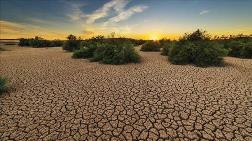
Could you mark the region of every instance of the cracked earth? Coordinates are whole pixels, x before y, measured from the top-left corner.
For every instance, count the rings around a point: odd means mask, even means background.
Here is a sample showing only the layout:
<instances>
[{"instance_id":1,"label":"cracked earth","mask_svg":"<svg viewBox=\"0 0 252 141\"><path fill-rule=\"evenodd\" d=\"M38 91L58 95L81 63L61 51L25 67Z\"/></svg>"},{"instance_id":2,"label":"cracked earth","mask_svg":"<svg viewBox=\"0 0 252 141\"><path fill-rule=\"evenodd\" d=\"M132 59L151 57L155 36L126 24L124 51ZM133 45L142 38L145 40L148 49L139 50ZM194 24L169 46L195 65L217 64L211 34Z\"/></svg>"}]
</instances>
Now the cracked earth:
<instances>
[{"instance_id":1,"label":"cracked earth","mask_svg":"<svg viewBox=\"0 0 252 141\"><path fill-rule=\"evenodd\" d=\"M39 49L33 48L15 48L10 51L0 52L0 74L6 76L10 82L10 87L8 92L0 96L0 140L32 140L36 141L49 140L144 140L223 140L252 141L252 60L227 57L224 61L228 64L224 67L217 67L201 68L188 65L183 66L170 64L165 57L155 52L140 52L142 59L142 63L115 66L92 63L86 60L79 60L71 59L71 53L66 53L60 48Z\"/></svg>"}]
</instances>

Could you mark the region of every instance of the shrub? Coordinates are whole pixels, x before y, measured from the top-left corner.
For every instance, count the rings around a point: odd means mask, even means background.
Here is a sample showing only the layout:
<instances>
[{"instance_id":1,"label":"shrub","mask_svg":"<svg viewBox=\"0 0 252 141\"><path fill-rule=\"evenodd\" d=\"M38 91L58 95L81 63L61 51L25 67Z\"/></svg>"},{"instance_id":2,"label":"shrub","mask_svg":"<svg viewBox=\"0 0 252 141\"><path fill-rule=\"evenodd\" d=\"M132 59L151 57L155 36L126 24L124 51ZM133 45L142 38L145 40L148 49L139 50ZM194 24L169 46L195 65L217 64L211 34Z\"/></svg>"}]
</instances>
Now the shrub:
<instances>
[{"instance_id":1,"label":"shrub","mask_svg":"<svg viewBox=\"0 0 252 141\"><path fill-rule=\"evenodd\" d=\"M65 41L65 43L63 45L63 50L69 51L72 52L72 51L80 49L80 41L78 40L69 40Z\"/></svg>"},{"instance_id":2,"label":"shrub","mask_svg":"<svg viewBox=\"0 0 252 141\"><path fill-rule=\"evenodd\" d=\"M70 35L66 38L69 40L65 41L65 42L63 46L63 50L69 51L73 52L72 51L80 49L81 41L82 40L77 40L75 36L74 35Z\"/></svg>"},{"instance_id":3,"label":"shrub","mask_svg":"<svg viewBox=\"0 0 252 141\"><path fill-rule=\"evenodd\" d=\"M179 40L189 41L193 41L191 42L198 41L210 40L210 35L206 33L208 32L204 31L203 31L199 29L197 29L197 30L193 32L188 34L187 33Z\"/></svg>"},{"instance_id":4,"label":"shrub","mask_svg":"<svg viewBox=\"0 0 252 141\"><path fill-rule=\"evenodd\" d=\"M31 46L36 48L45 47L58 47L63 45L63 41L58 40L54 40L50 41L51 40L46 40L42 38L35 36L37 37L29 39L25 39L23 38L19 39L19 44L17 45L22 46Z\"/></svg>"},{"instance_id":5,"label":"shrub","mask_svg":"<svg viewBox=\"0 0 252 141\"><path fill-rule=\"evenodd\" d=\"M245 44L244 45L241 50L240 52L240 56L243 58L248 58L252 59L252 42L249 42Z\"/></svg>"},{"instance_id":6,"label":"shrub","mask_svg":"<svg viewBox=\"0 0 252 141\"><path fill-rule=\"evenodd\" d=\"M72 58L83 58L84 59L93 57L93 52L95 52L88 48L83 48L79 50L75 50L72 56Z\"/></svg>"},{"instance_id":7,"label":"shrub","mask_svg":"<svg viewBox=\"0 0 252 141\"><path fill-rule=\"evenodd\" d=\"M231 40L224 42L224 47L228 49L229 49L229 53L228 55L233 57L248 58L252 58L251 47L252 49L252 41L244 42L241 40L232 40L230 41Z\"/></svg>"},{"instance_id":8,"label":"shrub","mask_svg":"<svg viewBox=\"0 0 252 141\"><path fill-rule=\"evenodd\" d=\"M199 66L203 67L206 66L219 65L222 63L223 59L222 57L226 55L227 54L227 50L226 50L219 45L215 43L208 41L201 41L203 42L196 43L190 42L180 43L177 45L172 47L170 52L169 55L169 60L174 64L189 64L191 63L197 65L195 66Z\"/></svg>"},{"instance_id":9,"label":"shrub","mask_svg":"<svg viewBox=\"0 0 252 141\"><path fill-rule=\"evenodd\" d=\"M71 34L67 36L67 39L70 40L77 40L77 37Z\"/></svg>"},{"instance_id":10,"label":"shrub","mask_svg":"<svg viewBox=\"0 0 252 141\"><path fill-rule=\"evenodd\" d=\"M169 55L169 57L168 57L171 62L171 63L176 64L186 64L190 63L190 53L192 52L191 49L193 45L192 43L188 42L186 45L181 43L177 43L177 45L172 47L170 50Z\"/></svg>"},{"instance_id":11,"label":"shrub","mask_svg":"<svg viewBox=\"0 0 252 141\"><path fill-rule=\"evenodd\" d=\"M228 49L229 50L230 50L228 54L230 56L235 57L239 57L241 52L242 46L243 48L243 43L242 42L233 40L234 41L229 41L224 44L224 48Z\"/></svg>"},{"instance_id":12,"label":"shrub","mask_svg":"<svg viewBox=\"0 0 252 141\"><path fill-rule=\"evenodd\" d=\"M6 78L4 78L0 76L0 94L1 94L6 90L7 86L7 82Z\"/></svg>"},{"instance_id":13,"label":"shrub","mask_svg":"<svg viewBox=\"0 0 252 141\"><path fill-rule=\"evenodd\" d=\"M140 58L140 57L133 47L133 45L132 44L128 42L123 42L125 43L111 44L107 43L102 45L103 46L98 47L94 53L94 59L93 57L92 61L98 61L107 64L121 64L132 63L130 62L135 63L139 62Z\"/></svg>"},{"instance_id":14,"label":"shrub","mask_svg":"<svg viewBox=\"0 0 252 141\"><path fill-rule=\"evenodd\" d=\"M147 42L142 46L140 50L143 51L160 51L160 44L158 42L154 41L149 41Z\"/></svg>"},{"instance_id":15,"label":"shrub","mask_svg":"<svg viewBox=\"0 0 252 141\"><path fill-rule=\"evenodd\" d=\"M228 52L227 50L226 50L220 45L216 43L210 42L202 42L201 44L197 45L195 52L192 52L192 63L196 64L198 66L203 66L201 67L208 66L218 65L222 64L223 60L223 56L226 56Z\"/></svg>"},{"instance_id":16,"label":"shrub","mask_svg":"<svg viewBox=\"0 0 252 141\"><path fill-rule=\"evenodd\" d=\"M161 44L162 51L161 49L161 55L163 55L168 56L169 54L170 49L175 45L175 44L174 40L173 42L169 41L170 42L165 42Z\"/></svg>"},{"instance_id":17,"label":"shrub","mask_svg":"<svg viewBox=\"0 0 252 141\"><path fill-rule=\"evenodd\" d=\"M194 64L197 66L205 67L206 66L220 65L221 64L223 60L223 56L227 55L228 51L218 44L214 42L209 40L208 36L204 37L205 31L203 35L203 33L198 33L202 31L197 30L195 34L194 33L186 35L186 37L184 37L172 47L169 53L169 60L174 64ZM189 37L192 36L194 37Z\"/></svg>"},{"instance_id":18,"label":"shrub","mask_svg":"<svg viewBox=\"0 0 252 141\"><path fill-rule=\"evenodd\" d=\"M19 44L17 45L22 46L30 46L29 41L30 39L21 38L20 40L19 38Z\"/></svg>"}]
</instances>

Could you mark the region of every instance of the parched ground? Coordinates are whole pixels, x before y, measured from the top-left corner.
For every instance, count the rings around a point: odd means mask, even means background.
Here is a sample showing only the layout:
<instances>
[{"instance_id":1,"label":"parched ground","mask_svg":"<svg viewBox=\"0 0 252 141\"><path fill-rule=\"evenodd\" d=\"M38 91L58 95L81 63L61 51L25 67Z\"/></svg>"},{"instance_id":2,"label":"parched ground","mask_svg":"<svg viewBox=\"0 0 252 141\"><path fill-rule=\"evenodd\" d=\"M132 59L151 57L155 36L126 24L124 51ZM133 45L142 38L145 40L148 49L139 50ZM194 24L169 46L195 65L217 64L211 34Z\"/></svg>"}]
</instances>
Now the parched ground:
<instances>
[{"instance_id":1,"label":"parched ground","mask_svg":"<svg viewBox=\"0 0 252 141\"><path fill-rule=\"evenodd\" d=\"M71 53L67 53L58 48L41 49L31 48L14 48L9 51L0 52L0 74L6 76L10 82L9 92L0 96L0 140L32 140L36 141L43 140L145 140L222 140L252 141L252 60L227 57L224 61L228 64L224 67L217 67L201 68L188 65L183 66L170 64L164 56L154 53L141 52L142 63L116 66L91 63L86 60L77 60L71 59Z\"/></svg>"}]
</instances>

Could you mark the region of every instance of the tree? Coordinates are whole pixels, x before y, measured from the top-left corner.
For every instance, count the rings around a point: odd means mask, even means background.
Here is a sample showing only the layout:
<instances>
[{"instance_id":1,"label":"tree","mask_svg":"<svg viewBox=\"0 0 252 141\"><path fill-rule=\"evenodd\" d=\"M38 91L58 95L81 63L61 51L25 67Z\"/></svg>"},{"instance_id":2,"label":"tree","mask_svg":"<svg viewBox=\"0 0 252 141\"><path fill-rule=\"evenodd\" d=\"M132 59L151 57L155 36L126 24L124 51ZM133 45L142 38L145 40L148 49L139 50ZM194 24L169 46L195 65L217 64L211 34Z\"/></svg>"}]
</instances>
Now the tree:
<instances>
[{"instance_id":1,"label":"tree","mask_svg":"<svg viewBox=\"0 0 252 141\"><path fill-rule=\"evenodd\" d=\"M77 38L77 37L71 34L67 36L67 39L70 40L76 40Z\"/></svg>"}]
</instances>

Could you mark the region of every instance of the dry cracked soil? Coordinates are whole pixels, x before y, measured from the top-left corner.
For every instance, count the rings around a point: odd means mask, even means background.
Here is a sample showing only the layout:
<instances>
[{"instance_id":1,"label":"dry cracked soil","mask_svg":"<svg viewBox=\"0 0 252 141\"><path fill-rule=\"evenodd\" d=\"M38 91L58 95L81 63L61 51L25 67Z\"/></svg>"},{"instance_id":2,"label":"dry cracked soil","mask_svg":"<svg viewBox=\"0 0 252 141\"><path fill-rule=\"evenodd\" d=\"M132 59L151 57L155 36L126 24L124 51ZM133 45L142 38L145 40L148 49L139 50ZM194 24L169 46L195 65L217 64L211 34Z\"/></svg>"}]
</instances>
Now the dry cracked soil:
<instances>
[{"instance_id":1,"label":"dry cracked soil","mask_svg":"<svg viewBox=\"0 0 252 141\"><path fill-rule=\"evenodd\" d=\"M218 140L252 141L252 60L225 57L226 67L215 67L201 68L190 65L173 65L167 61L166 57L156 52L140 52L142 59L142 63L115 66L89 62L83 59L77 60L71 58L71 53L66 53L60 48L15 48L0 53L0 73L9 79L9 91L0 96L0 140L4 141L9 140L32 140L36 141L49 140L119 140Z\"/></svg>"}]
</instances>

